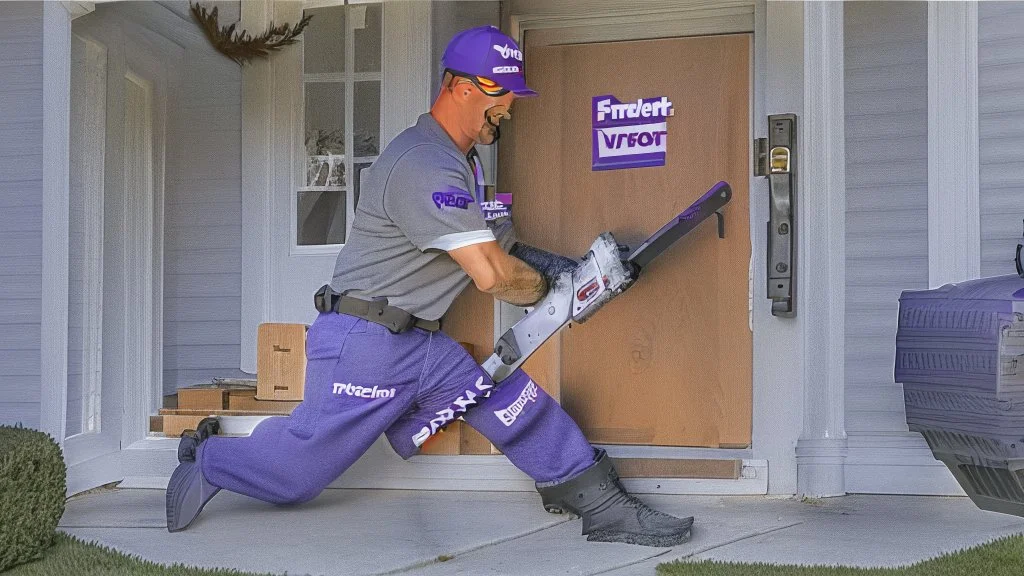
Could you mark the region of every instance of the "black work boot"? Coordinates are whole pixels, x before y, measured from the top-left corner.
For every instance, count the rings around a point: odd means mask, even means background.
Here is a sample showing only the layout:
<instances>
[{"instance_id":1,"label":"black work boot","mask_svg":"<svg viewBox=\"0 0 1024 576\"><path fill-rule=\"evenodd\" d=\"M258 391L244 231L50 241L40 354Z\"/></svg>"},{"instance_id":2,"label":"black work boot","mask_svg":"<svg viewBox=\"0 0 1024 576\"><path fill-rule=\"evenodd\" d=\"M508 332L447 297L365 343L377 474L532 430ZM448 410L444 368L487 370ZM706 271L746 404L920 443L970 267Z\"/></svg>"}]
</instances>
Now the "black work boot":
<instances>
[{"instance_id":1,"label":"black work boot","mask_svg":"<svg viewBox=\"0 0 1024 576\"><path fill-rule=\"evenodd\" d=\"M194 432L184 431L181 436L177 454L179 462L194 461L198 445L204 441L209 437L218 433L219 429L219 420L215 417L208 417L201 420L198 424Z\"/></svg>"},{"instance_id":2,"label":"black work boot","mask_svg":"<svg viewBox=\"0 0 1024 576\"><path fill-rule=\"evenodd\" d=\"M169 532L175 532L183 530L191 524L209 501L220 491L220 487L215 486L207 480L202 471L202 453L197 451L193 455L192 460L181 461L173 473L167 486L165 495L167 527Z\"/></svg>"},{"instance_id":3,"label":"black work boot","mask_svg":"<svg viewBox=\"0 0 1024 576\"><path fill-rule=\"evenodd\" d=\"M550 512L569 512L580 516L583 521L583 532L588 541L607 542L619 542L658 547L670 547L688 541L694 519L690 517L682 519L654 510L635 497L628 494L622 486L614 466L604 450L598 450L595 464L574 478L558 484L546 486L537 484L545 509Z\"/></svg>"}]
</instances>

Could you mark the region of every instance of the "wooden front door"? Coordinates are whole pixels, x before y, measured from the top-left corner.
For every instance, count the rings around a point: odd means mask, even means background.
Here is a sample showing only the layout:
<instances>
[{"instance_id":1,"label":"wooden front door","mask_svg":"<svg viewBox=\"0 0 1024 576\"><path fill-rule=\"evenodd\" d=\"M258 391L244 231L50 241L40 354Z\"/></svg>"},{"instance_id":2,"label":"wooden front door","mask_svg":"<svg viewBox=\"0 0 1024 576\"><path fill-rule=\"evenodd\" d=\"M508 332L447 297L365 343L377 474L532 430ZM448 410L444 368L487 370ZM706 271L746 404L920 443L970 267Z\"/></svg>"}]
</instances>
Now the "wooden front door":
<instances>
[{"instance_id":1,"label":"wooden front door","mask_svg":"<svg viewBox=\"0 0 1024 576\"><path fill-rule=\"evenodd\" d=\"M752 342L748 312L749 263L751 252L749 214L751 36L746 34L623 42L530 47L527 35L527 81L541 96L515 102L512 122L500 145L498 191L513 193L513 218L522 241L572 257L582 256L599 233L610 230L619 241L635 246L722 179L730 183L735 196L725 210L725 239L718 239L714 221L707 221L649 266L638 283L584 324L565 329L525 368L560 401L594 443L708 447L747 447L751 440ZM674 104L674 115L667 120L666 166L604 171L592 170L592 97L611 94L623 102L665 96Z\"/></svg>"},{"instance_id":2,"label":"wooden front door","mask_svg":"<svg viewBox=\"0 0 1024 576\"><path fill-rule=\"evenodd\" d=\"M733 198L724 210L726 238L719 240L714 220L707 221L651 264L636 285L583 324L564 329L527 361L523 369L562 404L593 443L729 448L750 446L752 401L752 341L749 320L749 265L751 253L749 212L751 35L747 34L556 46L530 46L528 33L525 51L527 81L541 96L517 101L499 147L498 192L513 193L513 219L521 241L578 259L600 232L611 231L620 242L634 247L721 180L731 183ZM674 104L674 115L668 119L666 166L592 171L592 97L608 94L623 102L665 96ZM457 340L471 344L480 362L493 352L493 299L470 286L456 301L445 319L445 331ZM483 454L495 452L482 436L460 422L428 441L425 454Z\"/></svg>"}]
</instances>

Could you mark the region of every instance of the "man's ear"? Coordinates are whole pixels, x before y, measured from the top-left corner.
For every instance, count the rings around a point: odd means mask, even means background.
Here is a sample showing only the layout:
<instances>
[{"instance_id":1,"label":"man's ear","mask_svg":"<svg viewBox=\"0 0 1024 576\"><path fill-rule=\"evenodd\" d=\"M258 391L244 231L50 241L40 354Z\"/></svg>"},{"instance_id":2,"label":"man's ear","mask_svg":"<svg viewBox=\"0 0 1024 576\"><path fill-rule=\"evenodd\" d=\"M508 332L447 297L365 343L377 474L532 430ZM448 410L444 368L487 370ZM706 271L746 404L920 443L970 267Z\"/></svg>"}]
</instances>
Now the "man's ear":
<instances>
[{"instance_id":1,"label":"man's ear","mask_svg":"<svg viewBox=\"0 0 1024 576\"><path fill-rule=\"evenodd\" d=\"M446 76L448 80L446 84L452 95L454 97L460 102L464 102L472 96L473 90L472 84L462 78L453 76L449 74Z\"/></svg>"}]
</instances>

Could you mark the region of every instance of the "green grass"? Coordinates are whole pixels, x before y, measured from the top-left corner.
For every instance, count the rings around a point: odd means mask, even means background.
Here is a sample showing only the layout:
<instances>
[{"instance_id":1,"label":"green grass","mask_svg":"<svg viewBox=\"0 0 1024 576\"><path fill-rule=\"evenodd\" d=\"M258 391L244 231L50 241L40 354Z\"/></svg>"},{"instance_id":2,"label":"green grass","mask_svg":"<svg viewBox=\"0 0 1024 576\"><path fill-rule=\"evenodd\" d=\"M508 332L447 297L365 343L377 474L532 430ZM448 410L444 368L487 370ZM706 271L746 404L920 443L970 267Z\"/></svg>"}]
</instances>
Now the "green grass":
<instances>
[{"instance_id":1,"label":"green grass","mask_svg":"<svg viewBox=\"0 0 1024 576\"><path fill-rule=\"evenodd\" d=\"M187 567L179 564L168 566L158 564L118 552L106 547L84 542L58 531L55 545L45 551L43 559L14 567L7 571L0 573L4 576L99 576L114 575L169 576L272 576L267 574L261 575L233 570L211 570Z\"/></svg>"},{"instance_id":2,"label":"green grass","mask_svg":"<svg viewBox=\"0 0 1024 576\"><path fill-rule=\"evenodd\" d=\"M877 569L783 566L774 566L762 564L729 564L709 561L699 562L678 561L660 564L657 568L657 576L901 576L1021 576L1024 572L1024 536L1011 536L1002 538L981 546L953 553L904 568Z\"/></svg>"}]
</instances>

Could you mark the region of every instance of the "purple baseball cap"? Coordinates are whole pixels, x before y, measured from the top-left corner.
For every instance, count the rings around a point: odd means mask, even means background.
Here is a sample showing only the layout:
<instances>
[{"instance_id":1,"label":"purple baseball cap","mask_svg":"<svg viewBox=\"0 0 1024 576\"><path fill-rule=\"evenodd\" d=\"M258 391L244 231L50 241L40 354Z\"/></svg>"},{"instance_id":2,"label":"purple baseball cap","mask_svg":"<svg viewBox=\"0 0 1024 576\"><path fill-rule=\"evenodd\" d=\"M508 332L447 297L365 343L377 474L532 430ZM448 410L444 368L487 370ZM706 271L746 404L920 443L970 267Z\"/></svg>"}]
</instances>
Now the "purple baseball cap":
<instances>
[{"instance_id":1,"label":"purple baseball cap","mask_svg":"<svg viewBox=\"0 0 1024 576\"><path fill-rule=\"evenodd\" d=\"M446 48L441 60L442 70L450 70L469 75L482 77L490 80L520 97L537 96L537 93L526 85L522 53L515 41L495 27L488 25L461 31L452 38Z\"/></svg>"}]
</instances>

